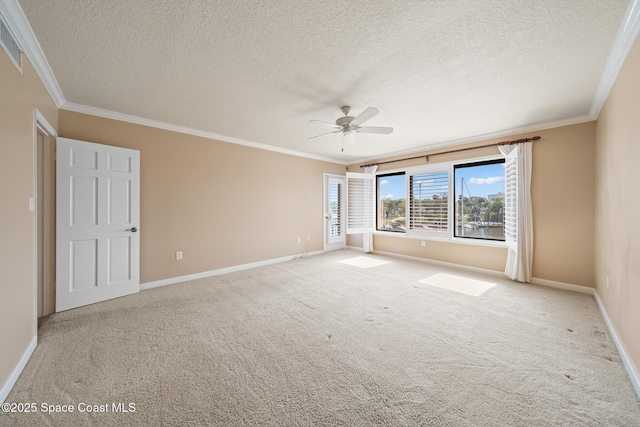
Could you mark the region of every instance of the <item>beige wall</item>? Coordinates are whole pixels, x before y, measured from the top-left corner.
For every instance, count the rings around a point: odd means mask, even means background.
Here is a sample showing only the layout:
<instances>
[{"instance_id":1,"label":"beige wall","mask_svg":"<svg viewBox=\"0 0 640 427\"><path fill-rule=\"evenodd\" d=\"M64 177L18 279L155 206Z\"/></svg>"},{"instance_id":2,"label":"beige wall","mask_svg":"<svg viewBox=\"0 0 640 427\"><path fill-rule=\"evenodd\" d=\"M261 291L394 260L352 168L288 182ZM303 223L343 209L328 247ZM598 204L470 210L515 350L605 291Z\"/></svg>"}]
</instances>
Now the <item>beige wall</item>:
<instances>
[{"instance_id":1,"label":"beige wall","mask_svg":"<svg viewBox=\"0 0 640 427\"><path fill-rule=\"evenodd\" d=\"M107 119L61 110L59 114L60 136L64 137L141 150L141 283L149 282L322 249L323 215L322 209L323 173L344 174L346 166L298 157ZM183 251L184 260L175 261L175 251ZM306 243L306 235L311 237L310 244ZM300 235L302 244L296 243Z\"/></svg>"},{"instance_id":2,"label":"beige wall","mask_svg":"<svg viewBox=\"0 0 640 427\"><path fill-rule=\"evenodd\" d=\"M35 253L34 214L28 210L28 198L34 197L35 121L35 107L41 112L52 126L57 127L57 109L27 58L23 54L23 70L22 75L4 52L0 50L0 227L0 348L0 388L4 385L35 335L36 323L35 300L36 302L34 261Z\"/></svg>"},{"instance_id":3,"label":"beige wall","mask_svg":"<svg viewBox=\"0 0 640 427\"><path fill-rule=\"evenodd\" d=\"M456 243L432 241L427 240L425 247L421 247L421 240L415 239L406 239L390 236L375 235L374 240L374 249L381 251L399 254L479 268L501 271L504 270L506 259L506 250L502 248Z\"/></svg>"},{"instance_id":4,"label":"beige wall","mask_svg":"<svg viewBox=\"0 0 640 427\"><path fill-rule=\"evenodd\" d=\"M640 193L637 188L640 181L640 41L636 40L599 116L596 129L596 261L595 265L596 289L610 318L635 366L636 372L640 373L640 232L638 226L640 219Z\"/></svg>"},{"instance_id":5,"label":"beige wall","mask_svg":"<svg viewBox=\"0 0 640 427\"><path fill-rule=\"evenodd\" d=\"M537 278L590 287L594 286L593 272L594 252L594 198L595 122L581 124L545 130L466 145L473 146L536 135L540 135L542 139L533 143L532 194L534 225L534 249L533 276ZM388 236L375 235L373 249L499 271L504 270L507 249L467 244L433 241L428 241L425 247L420 247L420 240ZM498 154L497 148L485 148L461 153L432 157L430 163L450 161ZM379 171L426 164L423 159L380 166ZM359 165L349 165L349 171L360 171ZM356 238L348 240L351 245L358 245ZM408 157L430 153L415 153Z\"/></svg>"}]
</instances>

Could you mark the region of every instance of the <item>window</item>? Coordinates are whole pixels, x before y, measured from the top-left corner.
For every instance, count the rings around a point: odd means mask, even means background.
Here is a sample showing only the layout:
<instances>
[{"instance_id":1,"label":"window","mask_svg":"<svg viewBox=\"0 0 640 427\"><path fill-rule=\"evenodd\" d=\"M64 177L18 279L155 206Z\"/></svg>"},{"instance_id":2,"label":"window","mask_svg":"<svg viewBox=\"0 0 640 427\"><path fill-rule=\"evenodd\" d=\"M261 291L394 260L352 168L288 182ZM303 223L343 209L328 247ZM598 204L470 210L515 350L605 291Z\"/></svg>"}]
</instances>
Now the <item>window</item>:
<instances>
[{"instance_id":1,"label":"window","mask_svg":"<svg viewBox=\"0 0 640 427\"><path fill-rule=\"evenodd\" d=\"M405 232L406 228L406 181L405 172L390 174L378 175L376 179L377 197L377 214L376 229L380 231Z\"/></svg>"},{"instance_id":2,"label":"window","mask_svg":"<svg viewBox=\"0 0 640 427\"><path fill-rule=\"evenodd\" d=\"M455 240L466 239L474 239L489 242L508 242L511 228L508 219L515 216L514 210L509 203L516 196L507 179L509 168L505 166L505 157L494 156L468 160L464 162L446 162L431 164L383 173L376 176L375 181L376 209L375 230L379 232L402 235L415 238L427 238Z\"/></svg>"},{"instance_id":3,"label":"window","mask_svg":"<svg viewBox=\"0 0 640 427\"><path fill-rule=\"evenodd\" d=\"M504 207L505 191L505 174L504 159L486 161L454 165L455 222L454 237L505 241L504 223L505 211Z\"/></svg>"},{"instance_id":4,"label":"window","mask_svg":"<svg viewBox=\"0 0 640 427\"><path fill-rule=\"evenodd\" d=\"M447 171L441 171L437 172L410 175L409 191L410 193L410 230L441 233L449 231L448 223L449 175Z\"/></svg>"}]
</instances>

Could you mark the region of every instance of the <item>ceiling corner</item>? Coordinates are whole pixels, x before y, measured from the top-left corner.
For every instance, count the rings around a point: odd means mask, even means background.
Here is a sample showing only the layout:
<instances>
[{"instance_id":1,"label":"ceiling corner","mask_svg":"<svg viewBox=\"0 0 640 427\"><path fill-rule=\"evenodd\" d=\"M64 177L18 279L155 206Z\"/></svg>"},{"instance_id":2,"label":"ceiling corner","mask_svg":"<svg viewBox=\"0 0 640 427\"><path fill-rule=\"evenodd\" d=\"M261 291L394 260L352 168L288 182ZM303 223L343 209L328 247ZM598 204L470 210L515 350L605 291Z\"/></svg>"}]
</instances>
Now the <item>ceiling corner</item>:
<instances>
[{"instance_id":1,"label":"ceiling corner","mask_svg":"<svg viewBox=\"0 0 640 427\"><path fill-rule=\"evenodd\" d=\"M637 38L640 31L640 0L631 0L625 14L620 28L615 40L593 100L589 115L595 120L598 116L614 83L630 49Z\"/></svg>"}]
</instances>

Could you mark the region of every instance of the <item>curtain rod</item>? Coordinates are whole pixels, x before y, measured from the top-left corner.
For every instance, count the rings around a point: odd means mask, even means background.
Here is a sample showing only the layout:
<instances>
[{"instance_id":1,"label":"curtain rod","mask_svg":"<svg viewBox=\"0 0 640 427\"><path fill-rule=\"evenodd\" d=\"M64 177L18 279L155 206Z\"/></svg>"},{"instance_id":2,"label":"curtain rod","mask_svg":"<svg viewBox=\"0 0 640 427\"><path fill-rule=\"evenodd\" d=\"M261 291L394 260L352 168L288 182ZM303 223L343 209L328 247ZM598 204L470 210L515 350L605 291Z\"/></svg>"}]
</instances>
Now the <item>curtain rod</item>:
<instances>
[{"instance_id":1,"label":"curtain rod","mask_svg":"<svg viewBox=\"0 0 640 427\"><path fill-rule=\"evenodd\" d=\"M361 168L404 161L424 158L428 162L430 157L433 156L448 154L465 151L497 146L518 144L527 142L540 140L542 138L539 136L534 136L532 137L509 141L506 141L478 146L463 148L441 152L431 154L393 160L362 165L359 167Z\"/></svg>"}]
</instances>

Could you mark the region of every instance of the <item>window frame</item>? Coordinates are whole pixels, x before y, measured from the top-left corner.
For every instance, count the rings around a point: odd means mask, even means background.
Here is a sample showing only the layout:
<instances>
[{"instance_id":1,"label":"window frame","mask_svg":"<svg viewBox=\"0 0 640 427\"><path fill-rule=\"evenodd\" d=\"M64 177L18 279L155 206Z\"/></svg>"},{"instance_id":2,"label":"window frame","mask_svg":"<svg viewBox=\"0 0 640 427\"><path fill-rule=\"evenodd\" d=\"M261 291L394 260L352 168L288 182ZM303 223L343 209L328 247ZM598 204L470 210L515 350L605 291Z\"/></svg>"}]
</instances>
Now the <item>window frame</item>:
<instances>
[{"instance_id":1,"label":"window frame","mask_svg":"<svg viewBox=\"0 0 640 427\"><path fill-rule=\"evenodd\" d=\"M402 234L406 233L408 221L407 222L408 217L407 212L408 208L406 191L407 187L407 176L406 171L402 170L400 171L386 171L378 174L377 172L375 175L375 211L375 222L374 231L381 232L396 234ZM405 180L405 231L394 230L378 229L379 220L379 216L382 210L381 208L380 201L383 200L379 197L380 193L380 186L379 182L381 178L389 176L398 176L400 175L404 176Z\"/></svg>"},{"instance_id":2,"label":"window frame","mask_svg":"<svg viewBox=\"0 0 640 427\"><path fill-rule=\"evenodd\" d=\"M378 177L384 175L405 174L405 200L406 228L405 232L384 230L377 230L377 218L380 201L376 200L374 204L376 223L373 231L374 235L413 239L445 242L497 247L507 247L505 241L489 239L460 237L454 235L455 220L454 216L455 190L453 186L454 166L487 161L504 160L506 156L499 154L476 157L417 166L384 170L375 173L376 185L376 199L378 194ZM447 232L435 231L411 230L410 225L410 200L409 202L411 176L447 171L449 189L447 209L448 209L448 228Z\"/></svg>"},{"instance_id":3,"label":"window frame","mask_svg":"<svg viewBox=\"0 0 640 427\"><path fill-rule=\"evenodd\" d=\"M456 169L468 167L472 167L496 164L505 164L506 160L505 155L500 155L495 158L482 160L474 159L462 162L456 162L452 164L452 177L453 183L452 192L455 200L456 188L456 184L455 175ZM480 241L498 242L505 243L505 239L487 238L472 236L462 236L456 235L457 227L457 216L454 210L452 217L453 221L452 234L452 238L466 240L470 239ZM503 219L503 232L504 230L504 217ZM461 192L464 198L464 191ZM505 180L506 182L506 175Z\"/></svg>"}]
</instances>

